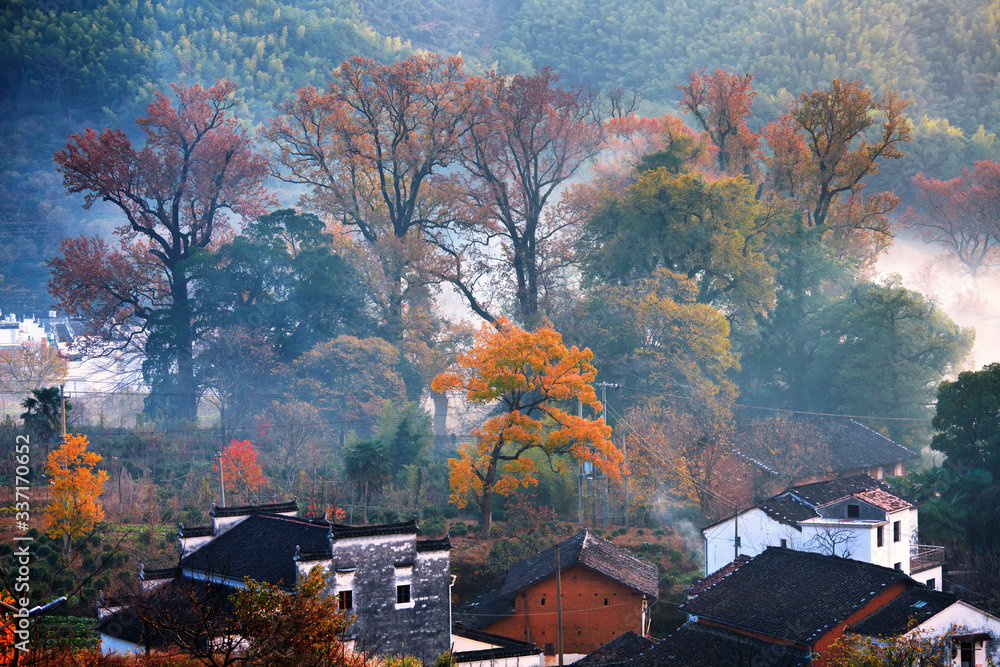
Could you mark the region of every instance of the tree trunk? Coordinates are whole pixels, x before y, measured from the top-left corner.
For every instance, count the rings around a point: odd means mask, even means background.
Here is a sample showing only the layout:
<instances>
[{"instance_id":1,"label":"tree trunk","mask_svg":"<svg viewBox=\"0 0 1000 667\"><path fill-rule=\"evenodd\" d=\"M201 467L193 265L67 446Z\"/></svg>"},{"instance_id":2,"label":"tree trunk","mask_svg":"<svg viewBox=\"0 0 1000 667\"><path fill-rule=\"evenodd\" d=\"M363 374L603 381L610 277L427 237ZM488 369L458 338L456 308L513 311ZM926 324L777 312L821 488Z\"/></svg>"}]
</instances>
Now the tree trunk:
<instances>
[{"instance_id":1,"label":"tree trunk","mask_svg":"<svg viewBox=\"0 0 1000 667\"><path fill-rule=\"evenodd\" d=\"M431 396L434 406L433 430L436 448L443 442L447 436L448 398L447 394L431 391Z\"/></svg>"},{"instance_id":2,"label":"tree trunk","mask_svg":"<svg viewBox=\"0 0 1000 667\"><path fill-rule=\"evenodd\" d=\"M492 522L493 486L487 486L484 490L480 500L480 509L479 532L481 537L488 538L490 534Z\"/></svg>"}]
</instances>

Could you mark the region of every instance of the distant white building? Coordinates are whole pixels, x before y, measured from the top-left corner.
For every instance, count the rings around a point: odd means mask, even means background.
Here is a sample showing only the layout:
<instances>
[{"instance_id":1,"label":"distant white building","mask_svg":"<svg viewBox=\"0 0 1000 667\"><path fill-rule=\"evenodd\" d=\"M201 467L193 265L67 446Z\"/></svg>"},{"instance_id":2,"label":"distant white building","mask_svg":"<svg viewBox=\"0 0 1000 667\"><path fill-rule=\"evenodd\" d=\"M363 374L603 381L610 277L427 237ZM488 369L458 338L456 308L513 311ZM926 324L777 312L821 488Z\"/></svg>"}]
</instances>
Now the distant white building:
<instances>
[{"instance_id":1,"label":"distant white building","mask_svg":"<svg viewBox=\"0 0 1000 667\"><path fill-rule=\"evenodd\" d=\"M943 572L943 547L923 547L917 544L918 512L916 505L867 473L859 475L792 487L736 515L707 526L702 532L705 540L706 575L710 575L742 555L753 557L774 546L853 559L899 570L931 588L941 591Z\"/></svg>"}]
</instances>

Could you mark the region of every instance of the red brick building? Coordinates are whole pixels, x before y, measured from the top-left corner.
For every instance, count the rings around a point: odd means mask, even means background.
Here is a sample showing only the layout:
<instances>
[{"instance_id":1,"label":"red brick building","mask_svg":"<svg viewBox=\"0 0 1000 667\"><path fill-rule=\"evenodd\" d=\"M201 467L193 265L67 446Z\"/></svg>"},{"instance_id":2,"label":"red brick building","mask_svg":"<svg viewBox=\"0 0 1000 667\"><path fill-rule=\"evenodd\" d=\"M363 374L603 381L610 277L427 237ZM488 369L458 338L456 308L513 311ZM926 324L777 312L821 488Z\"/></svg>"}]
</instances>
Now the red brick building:
<instances>
[{"instance_id":1,"label":"red brick building","mask_svg":"<svg viewBox=\"0 0 1000 667\"><path fill-rule=\"evenodd\" d=\"M648 627L650 606L657 596L658 580L656 567L625 549L584 531L558 545L512 566L501 589L471 601L456 611L454 617L456 624L536 644L551 656L558 650L556 579L556 551L558 547L561 575L563 644L564 654L588 654L628 631L644 634Z\"/></svg>"}]
</instances>

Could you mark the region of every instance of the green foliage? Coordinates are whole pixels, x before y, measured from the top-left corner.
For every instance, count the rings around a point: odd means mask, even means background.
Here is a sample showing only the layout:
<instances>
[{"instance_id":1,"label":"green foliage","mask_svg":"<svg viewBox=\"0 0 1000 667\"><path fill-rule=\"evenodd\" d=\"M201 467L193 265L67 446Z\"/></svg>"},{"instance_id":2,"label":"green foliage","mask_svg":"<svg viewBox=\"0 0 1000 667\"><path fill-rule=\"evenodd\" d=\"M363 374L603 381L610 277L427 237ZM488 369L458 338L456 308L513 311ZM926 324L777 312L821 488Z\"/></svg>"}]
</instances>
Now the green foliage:
<instances>
[{"instance_id":1,"label":"green foliage","mask_svg":"<svg viewBox=\"0 0 1000 667\"><path fill-rule=\"evenodd\" d=\"M975 331L961 328L922 295L902 287L897 278L880 282L859 284L843 297L825 308L819 320L817 348L806 383L818 411L879 417L928 418L934 397L934 384L942 377L958 369L972 347ZM891 420L883 424L893 439L904 444L913 442L914 429L905 422Z\"/></svg>"},{"instance_id":2,"label":"green foliage","mask_svg":"<svg viewBox=\"0 0 1000 667\"><path fill-rule=\"evenodd\" d=\"M957 470L981 468L990 472L995 479L1000 479L1000 363L986 365L980 370L960 373L955 381L943 381L938 389L936 411L932 424L936 431L931 444L933 448L946 454L948 467Z\"/></svg>"}]
</instances>

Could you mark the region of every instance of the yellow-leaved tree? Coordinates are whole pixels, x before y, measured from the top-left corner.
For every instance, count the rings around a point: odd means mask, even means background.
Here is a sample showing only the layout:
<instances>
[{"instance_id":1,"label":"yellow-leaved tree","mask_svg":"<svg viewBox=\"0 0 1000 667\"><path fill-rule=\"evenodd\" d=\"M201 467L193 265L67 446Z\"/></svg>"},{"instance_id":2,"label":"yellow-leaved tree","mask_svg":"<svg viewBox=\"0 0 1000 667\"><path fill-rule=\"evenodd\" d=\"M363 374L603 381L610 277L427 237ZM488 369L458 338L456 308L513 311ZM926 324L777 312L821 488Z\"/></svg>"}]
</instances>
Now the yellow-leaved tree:
<instances>
[{"instance_id":1,"label":"yellow-leaved tree","mask_svg":"<svg viewBox=\"0 0 1000 667\"><path fill-rule=\"evenodd\" d=\"M480 507L480 532L485 536L490 530L494 492L507 496L518 488L536 485L536 462L524 455L531 450L541 451L558 470L558 456L567 454L580 461L589 461L612 479L621 480L623 456L610 442L611 429L603 420L578 417L557 406L560 401L574 406L578 400L600 413L601 407L591 384L596 376L590 349L567 348L558 332L547 322L535 331L526 331L501 317L494 325L483 325L471 350L458 356L459 372L438 374L431 385L435 392L462 391L468 400L483 404L499 404L501 411L472 432L475 441L461 445L458 458L449 459L451 500L461 506L473 499Z\"/></svg>"},{"instance_id":2,"label":"yellow-leaved tree","mask_svg":"<svg viewBox=\"0 0 1000 667\"><path fill-rule=\"evenodd\" d=\"M108 476L106 471L94 471L94 467L102 458L98 453L87 451L88 441L84 434L66 435L61 447L48 455L46 470L51 483L52 501L46 511L47 533L51 538L62 537L64 541L64 550L68 557L74 541L86 536L104 519L104 511L99 499Z\"/></svg>"}]
</instances>

